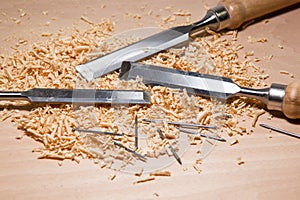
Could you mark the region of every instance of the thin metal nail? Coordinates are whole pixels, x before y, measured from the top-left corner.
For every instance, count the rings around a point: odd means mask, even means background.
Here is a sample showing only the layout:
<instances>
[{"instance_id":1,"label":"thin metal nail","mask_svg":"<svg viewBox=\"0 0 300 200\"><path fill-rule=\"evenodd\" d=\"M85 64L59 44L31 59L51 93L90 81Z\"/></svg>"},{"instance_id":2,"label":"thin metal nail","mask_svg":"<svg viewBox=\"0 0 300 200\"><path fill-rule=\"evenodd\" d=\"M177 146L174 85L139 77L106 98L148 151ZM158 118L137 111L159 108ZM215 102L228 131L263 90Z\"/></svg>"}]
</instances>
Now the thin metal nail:
<instances>
[{"instance_id":1,"label":"thin metal nail","mask_svg":"<svg viewBox=\"0 0 300 200\"><path fill-rule=\"evenodd\" d=\"M122 144L115 141L113 141L114 143L114 145L118 146L125 149L127 151L138 157L143 161L145 161L148 159L146 157L129 148L123 145Z\"/></svg>"},{"instance_id":2,"label":"thin metal nail","mask_svg":"<svg viewBox=\"0 0 300 200\"><path fill-rule=\"evenodd\" d=\"M295 133L287 131L274 127L264 124L259 124L260 126L265 128L270 129L277 132L285 134L290 136L295 137L299 139L300 139L300 134Z\"/></svg>"},{"instance_id":3,"label":"thin metal nail","mask_svg":"<svg viewBox=\"0 0 300 200\"><path fill-rule=\"evenodd\" d=\"M81 132L90 133L101 134L108 135L119 136L123 136L123 134L111 132L104 131L98 130L89 130L81 129L73 128L72 131L76 131Z\"/></svg>"},{"instance_id":4,"label":"thin metal nail","mask_svg":"<svg viewBox=\"0 0 300 200\"><path fill-rule=\"evenodd\" d=\"M215 129L218 127L214 125L208 125L196 124L186 123L180 122L176 122L166 121L167 124L176 125L186 127L204 128ZM150 123L160 123L164 121L162 120L157 120L143 119L143 121Z\"/></svg>"},{"instance_id":5,"label":"thin metal nail","mask_svg":"<svg viewBox=\"0 0 300 200\"><path fill-rule=\"evenodd\" d=\"M138 118L136 114L135 116L135 146L137 150L138 148Z\"/></svg>"},{"instance_id":6,"label":"thin metal nail","mask_svg":"<svg viewBox=\"0 0 300 200\"><path fill-rule=\"evenodd\" d=\"M215 118L218 119L225 119L232 118L232 115L224 113L222 114L216 115Z\"/></svg>"},{"instance_id":7,"label":"thin metal nail","mask_svg":"<svg viewBox=\"0 0 300 200\"><path fill-rule=\"evenodd\" d=\"M181 166L182 164L182 163L181 159L178 154L177 154L175 150L169 142L168 141L168 146L172 153L174 157ZM166 139L165 135L162 133L161 129L157 129L158 132L162 140Z\"/></svg>"},{"instance_id":8,"label":"thin metal nail","mask_svg":"<svg viewBox=\"0 0 300 200\"><path fill-rule=\"evenodd\" d=\"M204 128L215 129L218 127L214 125L209 125L193 124L188 123L176 122L166 122L169 124L176 125L184 127L191 127Z\"/></svg>"},{"instance_id":9,"label":"thin metal nail","mask_svg":"<svg viewBox=\"0 0 300 200\"><path fill-rule=\"evenodd\" d=\"M211 139L212 139L223 142L225 142L227 141L223 138L216 136L209 135L200 133L196 131L190 130L179 128L177 128L181 131L189 134L200 135L201 137L205 137Z\"/></svg>"}]
</instances>

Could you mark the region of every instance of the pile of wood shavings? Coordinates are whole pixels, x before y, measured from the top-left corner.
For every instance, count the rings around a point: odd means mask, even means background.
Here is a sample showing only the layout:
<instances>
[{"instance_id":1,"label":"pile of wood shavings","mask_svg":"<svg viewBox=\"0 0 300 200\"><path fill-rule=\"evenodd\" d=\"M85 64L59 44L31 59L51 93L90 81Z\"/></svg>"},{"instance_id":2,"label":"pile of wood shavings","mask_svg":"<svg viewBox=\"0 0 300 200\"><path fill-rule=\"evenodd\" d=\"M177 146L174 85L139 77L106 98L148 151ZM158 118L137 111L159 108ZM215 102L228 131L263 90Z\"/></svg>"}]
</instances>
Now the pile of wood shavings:
<instances>
[{"instance_id":1,"label":"pile of wood shavings","mask_svg":"<svg viewBox=\"0 0 300 200\"><path fill-rule=\"evenodd\" d=\"M113 29L113 24L107 20L99 24L91 24L91 28L82 33L75 29L73 35L66 37L60 34L53 37L47 41L33 44L31 48L23 52L17 51L9 56L0 55L0 60L2 64L0 74L0 86L2 90L26 90L36 87L61 88L126 89L139 89L150 90L152 104L148 106L135 105L126 107L120 107L115 105L107 106L74 107L74 105L48 105L30 106L24 103L24 108L29 106L29 111L21 110L16 106L21 102L1 102L1 112L2 120L10 118L17 128L23 130L26 135L41 143L42 147L33 150L41 153L40 158L46 158L62 160L70 159L78 162L82 159L88 158L104 167L112 166L114 159L122 159L126 164L134 162L134 156L123 149L113 145L112 139L116 140L128 147L133 149L134 137L134 117L137 113L139 121L139 134L147 136L147 147L137 151L149 157L157 157L162 154L167 154L166 150L162 148L164 141L160 139L156 131L158 124L142 124L142 118L153 119L163 119L169 121L181 121L189 123L209 124L215 121L215 103L208 98L203 98L199 96L189 95L184 91L157 86L155 87L146 86L139 80L126 82L118 80L118 73L116 72L88 83L76 74L74 67L87 61L96 49L98 55L112 51L115 47L106 42ZM160 53L142 62L185 70L222 75L231 78L242 86L253 87L259 87L262 81L261 71L250 60L241 61L237 53L242 47L236 44L237 32L229 32L224 35L213 33L208 37L196 39L189 47L180 50L174 49ZM237 116L244 115L255 117L257 101L249 101L244 98L235 98L225 106L226 113L232 115L232 118L226 119L222 125L230 136L237 134L248 133L246 129L238 126ZM74 127L83 129L96 128L103 130L124 133L123 137L91 135L71 131ZM176 148L179 131L173 126L162 123L161 128L172 145ZM248 75L247 68L255 68L255 75Z\"/></svg>"}]
</instances>

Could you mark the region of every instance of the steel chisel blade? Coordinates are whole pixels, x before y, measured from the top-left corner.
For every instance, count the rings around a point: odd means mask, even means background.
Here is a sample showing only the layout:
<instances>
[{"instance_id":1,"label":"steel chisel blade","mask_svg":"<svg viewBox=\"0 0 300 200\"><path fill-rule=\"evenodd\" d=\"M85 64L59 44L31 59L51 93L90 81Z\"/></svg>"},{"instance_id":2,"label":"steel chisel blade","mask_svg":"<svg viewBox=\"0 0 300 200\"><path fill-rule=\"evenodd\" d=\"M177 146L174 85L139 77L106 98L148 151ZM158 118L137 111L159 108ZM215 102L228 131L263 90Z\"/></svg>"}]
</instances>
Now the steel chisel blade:
<instances>
[{"instance_id":1,"label":"steel chisel blade","mask_svg":"<svg viewBox=\"0 0 300 200\"><path fill-rule=\"evenodd\" d=\"M11 100L28 100L33 103L85 103L108 104L150 104L150 96L149 92L140 90L105 90L83 89L62 89L40 88L35 88L30 90L22 92L18 92L0 91L0 99Z\"/></svg>"},{"instance_id":2,"label":"steel chisel blade","mask_svg":"<svg viewBox=\"0 0 300 200\"><path fill-rule=\"evenodd\" d=\"M181 26L166 30L144 39L140 41L128 46L115 51L102 57L93 60L83 64L76 67L76 69L86 80L90 81L96 78L114 71L120 68L123 61L130 61L135 62L145 58L159 52L170 48L179 45L183 44L189 41L189 31L194 27L190 25L188 26Z\"/></svg>"},{"instance_id":3,"label":"steel chisel blade","mask_svg":"<svg viewBox=\"0 0 300 200\"><path fill-rule=\"evenodd\" d=\"M199 94L204 96L220 98L221 99L225 99L236 94L240 92L241 88L232 81L231 79L212 75L202 74L194 72L185 71L151 65L147 65L139 63L123 62L120 74L120 79L128 80L133 79L140 77L144 84L153 86L158 85L173 88L186 89L188 93Z\"/></svg>"}]
</instances>

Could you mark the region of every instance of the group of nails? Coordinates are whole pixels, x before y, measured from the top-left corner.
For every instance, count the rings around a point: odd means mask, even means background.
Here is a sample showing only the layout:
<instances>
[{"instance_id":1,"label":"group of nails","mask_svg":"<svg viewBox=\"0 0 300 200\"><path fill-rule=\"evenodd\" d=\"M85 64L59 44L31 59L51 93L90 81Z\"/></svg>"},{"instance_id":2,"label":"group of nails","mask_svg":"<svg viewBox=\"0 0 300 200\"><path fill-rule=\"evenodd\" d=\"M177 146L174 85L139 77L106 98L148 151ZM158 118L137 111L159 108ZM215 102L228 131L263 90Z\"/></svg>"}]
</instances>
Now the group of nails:
<instances>
[{"instance_id":1,"label":"group of nails","mask_svg":"<svg viewBox=\"0 0 300 200\"><path fill-rule=\"evenodd\" d=\"M209 125L195 124L179 122L166 121L167 124L178 126L178 130L185 133L194 135L198 135L205 138L212 139L217 141L226 142L226 140L225 139L218 136L203 134L194 130L186 129L185 129L181 127L192 128L217 129L216 128L218 127L214 125ZM90 133L107 135L116 136L123 136L123 134L119 133L103 131L99 130L87 130L74 128L73 131L83 132ZM147 159L145 156L139 153L135 150L131 149L116 141L113 141L114 145L118 146L118 147L122 148L136 156L143 161L146 161ZM300 135L295 133L290 132L277 128L264 124L260 124L262 127L281 133L300 139ZM181 159L173 147L169 142L167 142L167 146L179 164L182 165L182 163ZM136 114L135 117L135 148L138 149L138 118ZM154 123L165 122L162 120L157 120L143 119L144 122L150 123ZM162 140L166 140L166 137L160 128L158 128L157 131L159 135Z\"/></svg>"},{"instance_id":2,"label":"group of nails","mask_svg":"<svg viewBox=\"0 0 300 200\"><path fill-rule=\"evenodd\" d=\"M214 125L209 125L195 124L179 122L166 121L167 124L178 126L178 130L185 133L195 135L223 142L227 142L226 141L225 139L218 136L211 135L205 134L200 133L194 130L186 129L185 129L181 127L192 128L217 129L216 128L218 127ZM123 136L123 134L119 133L103 131L99 130L90 130L80 129L74 128L73 131L98 134L104 135L117 136ZM136 156L143 161L147 160L145 156L139 153L135 150L131 149L116 141L113 141L114 145L118 146L118 147L122 148ZM169 149L178 163L182 165L182 163L181 159L174 148L173 147L168 141L166 147L166 148L170 148ZM138 118L136 114L135 117L135 148L138 149ZM144 122L151 123L157 123L164 122L164 120L157 120L143 119ZM159 135L162 140L166 140L166 136L165 135L159 127L157 131Z\"/></svg>"}]
</instances>

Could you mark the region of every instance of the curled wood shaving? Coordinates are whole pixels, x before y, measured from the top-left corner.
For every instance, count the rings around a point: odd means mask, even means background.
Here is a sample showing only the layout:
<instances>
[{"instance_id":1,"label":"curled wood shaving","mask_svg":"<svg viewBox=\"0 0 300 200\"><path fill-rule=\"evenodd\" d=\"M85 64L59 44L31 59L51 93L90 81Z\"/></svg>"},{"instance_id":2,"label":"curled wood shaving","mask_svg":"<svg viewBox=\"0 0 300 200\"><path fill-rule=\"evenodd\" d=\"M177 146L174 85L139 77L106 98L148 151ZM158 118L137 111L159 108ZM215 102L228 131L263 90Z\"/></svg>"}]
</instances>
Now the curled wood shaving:
<instances>
[{"instance_id":1,"label":"curled wood shaving","mask_svg":"<svg viewBox=\"0 0 300 200\"><path fill-rule=\"evenodd\" d=\"M266 113L266 111L264 110L261 110L257 111L254 117L254 119L252 123L252 127L255 127L257 121L260 116Z\"/></svg>"},{"instance_id":2,"label":"curled wood shaving","mask_svg":"<svg viewBox=\"0 0 300 200\"><path fill-rule=\"evenodd\" d=\"M77 74L74 67L91 59L95 56L104 55L114 50L127 45L138 40L138 38L115 39L111 41L107 39L112 33L115 24L106 19L97 24L83 16L79 19L89 24L90 28L82 32L75 28L69 36L62 32L57 34L41 33L46 38L44 42L35 43L25 51L17 50L10 56L0 55L1 67L5 70L0 70L0 90L26 90L36 87L61 88L125 89L135 89L150 90L152 106L135 106L119 107L115 105L107 106L53 105L34 106L27 112L18 113L6 109L2 109L0 120L11 119L15 126L24 131L29 136L43 144L43 148L34 150L43 158L58 159L58 160L69 159L79 163L81 159L91 159L102 167L108 167L112 165L115 159L123 159L124 163L134 163L134 158L131 153L114 146L112 140L116 139L125 146L131 147L134 141L133 135L134 129L133 119L136 113L139 119L163 119L167 121L180 121L188 123L196 123L209 124L213 122L217 103L210 99L188 94L184 91L159 86L153 87L145 86L140 79L126 82L118 80L118 72L110 74L88 83ZM187 47L180 49L172 49L159 53L141 62L148 64L154 64L166 67L203 73L215 74L231 78L238 84L245 87L258 87L264 84L264 80L268 76L263 76L259 66L254 65L252 59L240 60L239 51L245 47L237 43L238 31L233 31L222 34L206 29L211 36L203 38L197 38ZM150 157L157 157L168 153L165 148L165 143L157 135L157 126L161 126L168 139L172 139L172 145L176 148L179 132L174 126L164 123L152 125L140 123L139 128L139 133L147 138L147 147L138 151ZM227 101L224 110L233 117L224 120L223 128L228 135L243 134L248 131L238 125L237 117L245 115L256 119L256 102L249 101L243 97ZM72 128L90 129L95 127L106 131L123 133L124 137L99 136L74 132ZM20 102L0 102L2 107L21 105ZM172 16L190 16L189 12L179 11ZM26 45L28 41L20 39L17 45ZM252 76L248 74L248 68L255 70ZM246 57L251 57L254 52L249 52ZM43 11L42 15L48 15L48 11ZM141 19L138 15L134 19ZM262 42L265 40L256 40Z\"/></svg>"}]
</instances>

